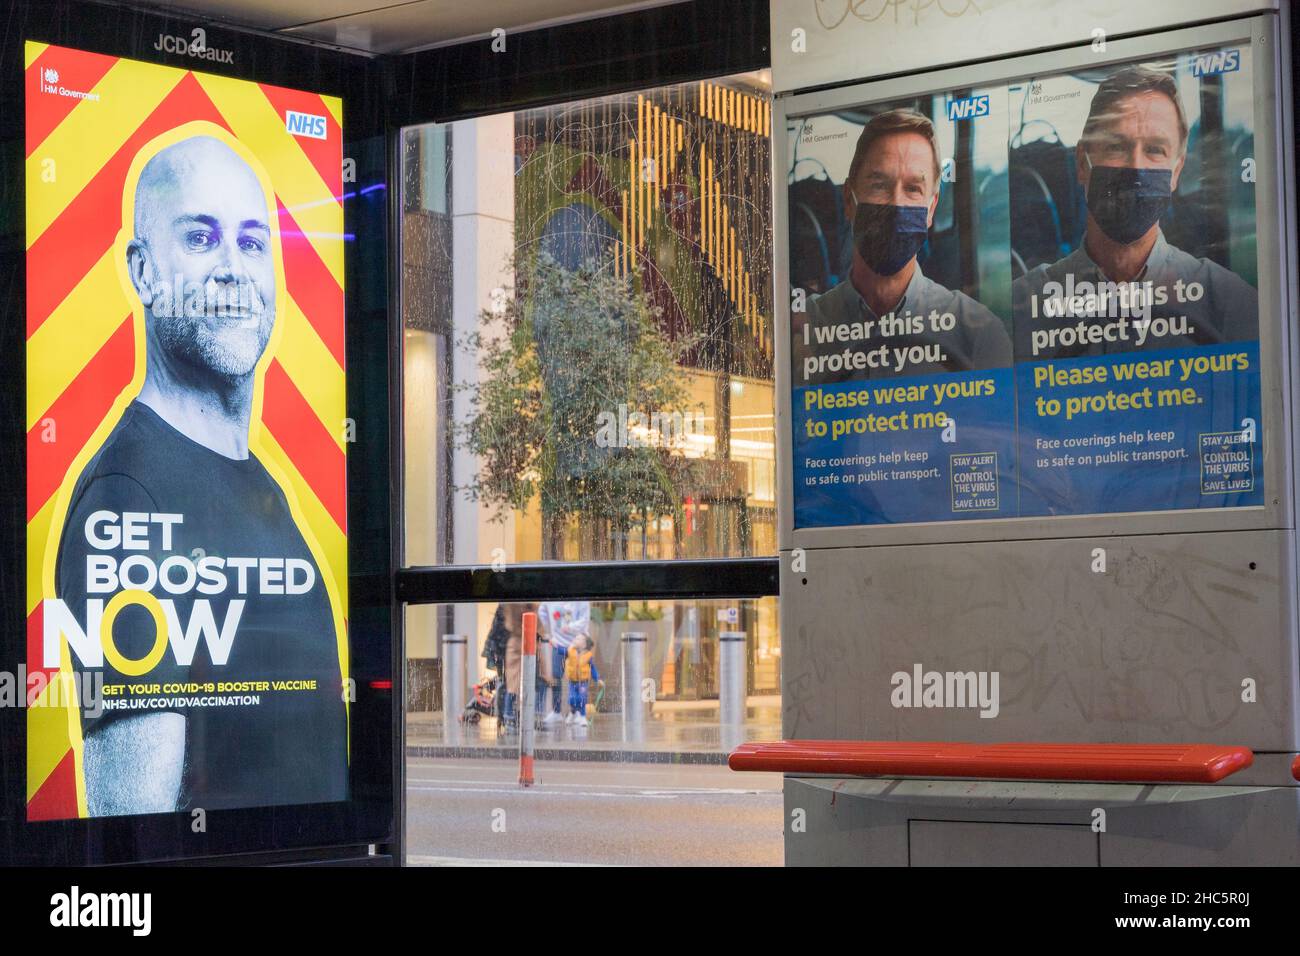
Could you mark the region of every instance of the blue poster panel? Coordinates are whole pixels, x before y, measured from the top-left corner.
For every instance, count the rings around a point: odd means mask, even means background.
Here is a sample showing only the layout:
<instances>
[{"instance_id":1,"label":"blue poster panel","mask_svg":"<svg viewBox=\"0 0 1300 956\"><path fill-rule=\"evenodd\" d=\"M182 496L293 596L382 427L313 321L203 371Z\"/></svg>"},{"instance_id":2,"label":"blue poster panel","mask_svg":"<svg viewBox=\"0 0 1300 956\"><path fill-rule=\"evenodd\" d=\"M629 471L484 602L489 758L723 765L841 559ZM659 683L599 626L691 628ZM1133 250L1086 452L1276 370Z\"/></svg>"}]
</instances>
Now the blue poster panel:
<instances>
[{"instance_id":1,"label":"blue poster panel","mask_svg":"<svg viewBox=\"0 0 1300 956\"><path fill-rule=\"evenodd\" d=\"M1026 79L998 87L948 91L790 120L789 165L793 478L796 528L1258 506L1263 504L1252 87L1249 49L1180 52L1156 59Z\"/></svg>"}]
</instances>

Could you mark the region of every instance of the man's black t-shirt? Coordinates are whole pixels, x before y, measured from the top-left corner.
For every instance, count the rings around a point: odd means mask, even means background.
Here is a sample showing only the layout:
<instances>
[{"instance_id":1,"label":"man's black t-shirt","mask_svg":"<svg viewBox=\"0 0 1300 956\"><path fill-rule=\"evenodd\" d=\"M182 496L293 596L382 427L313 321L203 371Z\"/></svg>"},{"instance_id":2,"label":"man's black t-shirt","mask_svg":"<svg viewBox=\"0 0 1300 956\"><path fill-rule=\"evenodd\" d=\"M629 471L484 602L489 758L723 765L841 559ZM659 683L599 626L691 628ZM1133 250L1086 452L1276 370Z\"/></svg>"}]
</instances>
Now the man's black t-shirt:
<instances>
[{"instance_id":1,"label":"man's black t-shirt","mask_svg":"<svg viewBox=\"0 0 1300 956\"><path fill-rule=\"evenodd\" d=\"M182 635L212 614L208 633L198 636L189 665L179 663L170 645L157 666L140 677L124 675L105 660L104 684L192 684L291 681L293 689L256 689L215 695L204 690L126 694L118 699L155 698L147 709L105 709L99 718L82 718L86 735L110 721L171 710L185 718L185 763L177 809L211 809L337 801L347 798L347 732L337 638L324 580L291 515L283 492L256 457L229 459L185 437L138 400L130 406L76 483L61 539L57 567L57 592L79 622L86 623L86 598L109 600L122 588L87 594L87 558L113 557L117 566L134 555L143 555L157 568L171 556L184 556L196 565L203 558L297 559L295 583L302 588L309 564L315 583L304 593L261 593L284 591L284 574L272 567L264 579L261 566L248 568L241 595L238 569L224 566L225 587L214 585L217 562L207 561L209 575L194 578L215 594L195 588L177 594L156 582L149 589L162 605L171 600ZM100 511L114 513L120 529L123 515L179 515L166 549L162 523L148 524L147 543L138 529L128 547L97 547L87 542L87 520ZM128 604L112 628L117 649L128 661L143 659L154 645L155 627L147 610ZM234 599L244 602L224 663L213 663L223 654L222 630ZM92 534L103 543L113 523L101 516ZM186 583L186 568L174 565L168 576L173 585ZM147 568L139 561L129 576L136 585L146 580ZM213 706L212 697L244 700L237 705Z\"/></svg>"}]
</instances>

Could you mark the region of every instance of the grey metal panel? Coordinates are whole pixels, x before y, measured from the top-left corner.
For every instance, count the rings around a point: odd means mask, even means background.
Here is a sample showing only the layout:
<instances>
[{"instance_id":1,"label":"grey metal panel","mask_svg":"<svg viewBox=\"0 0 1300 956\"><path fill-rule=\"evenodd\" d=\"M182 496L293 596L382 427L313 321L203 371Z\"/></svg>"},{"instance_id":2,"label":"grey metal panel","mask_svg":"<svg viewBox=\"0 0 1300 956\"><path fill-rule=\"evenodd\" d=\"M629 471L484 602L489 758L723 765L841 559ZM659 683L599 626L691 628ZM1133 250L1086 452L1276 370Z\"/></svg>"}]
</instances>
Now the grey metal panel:
<instances>
[{"instance_id":1,"label":"grey metal panel","mask_svg":"<svg viewBox=\"0 0 1300 956\"><path fill-rule=\"evenodd\" d=\"M1104 866L1174 865L1300 865L1300 787L1151 786L891 780L846 780L786 777L784 789L786 820L803 820L800 829L787 824L785 850L786 865L906 866L909 862L909 831L917 820L1004 825L1092 827L1099 819L1104 828L1099 834L1099 863Z\"/></svg>"},{"instance_id":2,"label":"grey metal panel","mask_svg":"<svg viewBox=\"0 0 1300 956\"><path fill-rule=\"evenodd\" d=\"M775 99L773 115L776 259L775 263L776 363L779 499L778 541L780 549L888 546L924 542L1026 540L1075 536L1256 529L1294 527L1292 437L1288 426L1296 353L1292 323L1281 321L1295 312L1288 271L1278 269L1293 255L1290 216L1292 179L1278 174L1285 159L1278 134L1289 130L1289 92L1277 84L1280 49L1275 16L1269 15L1107 43L1104 54L1086 48L1063 50ZM1254 58L1257 168L1256 203L1264 473L1268 496L1265 507L1121 514L973 520L913 524L794 529L791 423L789 262L784 236L788 234L788 195L782 185L788 142L786 123L790 117L952 88L985 86L1034 75L1139 58L1180 49L1230 44L1250 44Z\"/></svg>"},{"instance_id":3,"label":"grey metal panel","mask_svg":"<svg viewBox=\"0 0 1300 956\"><path fill-rule=\"evenodd\" d=\"M1276 41L1273 47L1272 69L1283 79L1277 91L1275 106L1279 124L1271 146L1281 158L1277 179L1280 197L1278 208L1279 258L1274 261L1284 268L1284 285L1279 312L1283 333L1287 341L1287 359L1289 370L1286 399L1293 433L1295 421L1300 421L1300 391L1295 385L1300 371L1300 335L1296 334L1300 297L1297 293L1298 272L1297 267L1296 174L1294 112L1294 93L1290 81L1294 53L1291 42L1293 4L1283 4ZM1292 479L1291 493L1293 502L1300 500L1300 475L1295 466L1296 446L1292 441L1287 465Z\"/></svg>"},{"instance_id":4,"label":"grey metal panel","mask_svg":"<svg viewBox=\"0 0 1300 956\"><path fill-rule=\"evenodd\" d=\"M1266 505L1262 508L794 530L791 470L788 260L776 255L778 442L783 653L783 735L787 738L1099 742L1202 742L1246 745L1258 753L1256 765L1212 787L896 779L786 778L787 826L787 864L907 865L915 821L990 825L925 850L953 863L964 849L1000 841L1006 825L1089 827L1098 808L1107 811L1098 846L1102 865L1300 864L1300 789L1288 774L1291 757L1300 747L1300 648L1297 644L1294 500L1300 489L1291 434L1300 406L1292 384L1298 364L1296 267L1288 9L1283 8L1280 32L1274 15L1108 43L1106 54L1067 50L778 99L774 109L774 183L782 183L787 117L963 86L978 86L1187 48L1250 43L1255 66L1257 215ZM1001 689L997 718L981 718L975 708L894 708L891 675L918 665L937 671L997 671ZM776 235L788 232L787 193L776 189ZM1107 551L1106 573L1091 572L1094 547ZM1257 701L1242 702L1242 680L1256 683ZM807 570L791 570L796 546Z\"/></svg>"},{"instance_id":5,"label":"grey metal panel","mask_svg":"<svg viewBox=\"0 0 1300 956\"><path fill-rule=\"evenodd\" d=\"M1145 802L1108 814L1108 828L1101 840L1102 866L1207 865L1275 865L1296 866L1300 861L1300 787L1244 789L1207 787L1156 787Z\"/></svg>"},{"instance_id":6,"label":"grey metal panel","mask_svg":"<svg viewBox=\"0 0 1300 956\"><path fill-rule=\"evenodd\" d=\"M1181 25L1244 15L1278 7L1278 0L1148 0L1137 4L1122 0L934 0L924 3L865 3L860 0L771 0L771 37L773 89L780 92L853 81L868 73L883 76L1017 53L1027 37L1039 48L1091 43L1093 31L1099 28L1110 38ZM793 49L793 30L805 31L806 53Z\"/></svg>"},{"instance_id":7,"label":"grey metal panel","mask_svg":"<svg viewBox=\"0 0 1300 956\"><path fill-rule=\"evenodd\" d=\"M911 866L1096 866L1100 860L1099 834L1084 824L1051 824L922 820L910 819L909 824L909 862Z\"/></svg>"},{"instance_id":8,"label":"grey metal panel","mask_svg":"<svg viewBox=\"0 0 1300 956\"><path fill-rule=\"evenodd\" d=\"M808 551L806 573L792 573L790 555L782 555L783 731L784 738L906 740L1223 743L1276 752L1300 751L1298 653L1294 620L1294 533L1289 531L1246 531L1214 534L1176 534ZM925 670L998 672L1000 699L997 717L983 719L975 708L894 708L890 676L918 664ZM1094 548L1106 549L1106 573L1091 572ZM1242 702L1242 680L1255 680L1258 702Z\"/></svg>"}]
</instances>

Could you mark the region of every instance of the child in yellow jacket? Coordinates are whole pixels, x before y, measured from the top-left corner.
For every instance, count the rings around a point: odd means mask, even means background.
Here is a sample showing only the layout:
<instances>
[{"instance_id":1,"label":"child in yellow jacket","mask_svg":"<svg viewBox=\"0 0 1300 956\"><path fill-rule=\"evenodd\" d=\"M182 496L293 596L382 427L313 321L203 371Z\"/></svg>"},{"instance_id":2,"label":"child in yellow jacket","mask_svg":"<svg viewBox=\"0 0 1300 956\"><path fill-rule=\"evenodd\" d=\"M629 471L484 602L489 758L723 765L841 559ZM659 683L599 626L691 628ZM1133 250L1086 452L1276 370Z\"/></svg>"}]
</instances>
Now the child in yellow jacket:
<instances>
[{"instance_id":1,"label":"child in yellow jacket","mask_svg":"<svg viewBox=\"0 0 1300 956\"><path fill-rule=\"evenodd\" d=\"M567 653L565 661L565 676L569 683L569 703L570 713L568 719L579 726L588 726L586 713L588 700L588 690L590 682L600 680L593 660L594 652L591 648L589 638L582 634L576 638Z\"/></svg>"}]
</instances>

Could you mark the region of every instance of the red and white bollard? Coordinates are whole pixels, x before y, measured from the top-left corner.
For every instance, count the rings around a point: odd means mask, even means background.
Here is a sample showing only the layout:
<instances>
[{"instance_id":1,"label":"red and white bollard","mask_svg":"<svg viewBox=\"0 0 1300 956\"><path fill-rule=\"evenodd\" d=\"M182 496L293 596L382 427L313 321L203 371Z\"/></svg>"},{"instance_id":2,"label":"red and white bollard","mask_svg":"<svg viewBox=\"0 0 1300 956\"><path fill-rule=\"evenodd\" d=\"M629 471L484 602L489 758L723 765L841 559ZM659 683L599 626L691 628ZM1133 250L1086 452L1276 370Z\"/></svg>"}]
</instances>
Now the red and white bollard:
<instances>
[{"instance_id":1,"label":"red and white bollard","mask_svg":"<svg viewBox=\"0 0 1300 956\"><path fill-rule=\"evenodd\" d=\"M534 699L537 669L537 618L534 612L525 612L522 616L522 647L520 689L518 707L520 733L519 784L525 788L534 784L534 762L535 708Z\"/></svg>"}]
</instances>

